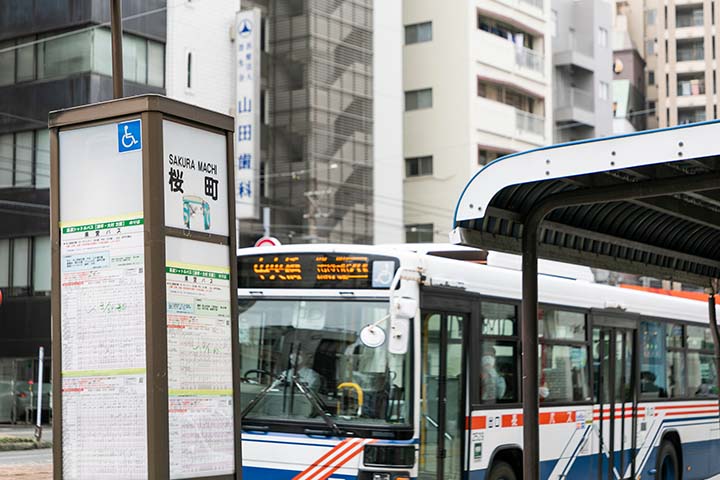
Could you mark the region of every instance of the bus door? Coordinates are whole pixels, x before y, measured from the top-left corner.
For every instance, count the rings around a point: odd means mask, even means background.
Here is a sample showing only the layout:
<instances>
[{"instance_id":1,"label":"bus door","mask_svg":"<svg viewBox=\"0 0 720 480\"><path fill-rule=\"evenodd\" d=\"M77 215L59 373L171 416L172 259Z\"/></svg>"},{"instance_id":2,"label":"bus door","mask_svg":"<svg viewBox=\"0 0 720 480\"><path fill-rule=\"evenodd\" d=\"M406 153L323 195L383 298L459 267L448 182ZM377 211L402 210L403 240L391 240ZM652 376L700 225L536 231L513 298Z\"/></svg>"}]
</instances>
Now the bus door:
<instances>
[{"instance_id":1,"label":"bus door","mask_svg":"<svg viewBox=\"0 0 720 480\"><path fill-rule=\"evenodd\" d=\"M633 319L617 318L604 315L594 315L592 335L594 398L593 419L593 434L596 456L596 479L601 480L632 479L636 477L637 425L637 324Z\"/></svg>"},{"instance_id":2,"label":"bus door","mask_svg":"<svg viewBox=\"0 0 720 480\"><path fill-rule=\"evenodd\" d=\"M468 314L437 310L423 310L421 321L421 342L420 365L421 372L420 403L420 424L419 479L460 480L463 474L464 419L466 414L463 400L465 395L463 370L464 362L464 340Z\"/></svg>"}]
</instances>

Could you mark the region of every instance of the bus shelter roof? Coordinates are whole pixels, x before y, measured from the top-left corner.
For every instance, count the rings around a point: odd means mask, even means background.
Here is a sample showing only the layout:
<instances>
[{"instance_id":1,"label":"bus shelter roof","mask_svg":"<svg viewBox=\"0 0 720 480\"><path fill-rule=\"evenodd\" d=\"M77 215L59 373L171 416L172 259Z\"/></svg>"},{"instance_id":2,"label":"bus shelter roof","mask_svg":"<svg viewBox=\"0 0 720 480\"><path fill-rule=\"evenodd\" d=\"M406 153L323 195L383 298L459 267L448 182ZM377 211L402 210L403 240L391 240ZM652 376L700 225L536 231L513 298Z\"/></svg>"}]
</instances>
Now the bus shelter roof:
<instances>
[{"instance_id":1,"label":"bus shelter roof","mask_svg":"<svg viewBox=\"0 0 720 480\"><path fill-rule=\"evenodd\" d=\"M538 255L544 258L707 286L710 279L720 278L720 121L701 123L551 146L506 156L486 165L468 182L458 201L451 238L452 243L523 254L522 242L523 231L530 215L541 211L538 236Z\"/></svg>"}]
</instances>

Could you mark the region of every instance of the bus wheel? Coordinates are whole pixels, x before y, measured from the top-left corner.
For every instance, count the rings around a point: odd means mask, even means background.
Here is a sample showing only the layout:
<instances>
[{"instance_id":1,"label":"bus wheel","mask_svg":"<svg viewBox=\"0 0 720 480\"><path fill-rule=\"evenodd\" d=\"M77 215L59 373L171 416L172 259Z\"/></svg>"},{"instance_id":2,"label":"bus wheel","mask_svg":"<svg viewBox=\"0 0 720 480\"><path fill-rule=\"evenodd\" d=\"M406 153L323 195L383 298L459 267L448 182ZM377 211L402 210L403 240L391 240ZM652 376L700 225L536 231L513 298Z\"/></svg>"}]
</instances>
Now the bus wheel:
<instances>
[{"instance_id":1,"label":"bus wheel","mask_svg":"<svg viewBox=\"0 0 720 480\"><path fill-rule=\"evenodd\" d=\"M518 480L513 469L508 463L500 461L494 464L486 480Z\"/></svg>"},{"instance_id":2,"label":"bus wheel","mask_svg":"<svg viewBox=\"0 0 720 480\"><path fill-rule=\"evenodd\" d=\"M666 440L661 444L658 455L657 466L657 480L681 480L677 452L672 442Z\"/></svg>"}]
</instances>

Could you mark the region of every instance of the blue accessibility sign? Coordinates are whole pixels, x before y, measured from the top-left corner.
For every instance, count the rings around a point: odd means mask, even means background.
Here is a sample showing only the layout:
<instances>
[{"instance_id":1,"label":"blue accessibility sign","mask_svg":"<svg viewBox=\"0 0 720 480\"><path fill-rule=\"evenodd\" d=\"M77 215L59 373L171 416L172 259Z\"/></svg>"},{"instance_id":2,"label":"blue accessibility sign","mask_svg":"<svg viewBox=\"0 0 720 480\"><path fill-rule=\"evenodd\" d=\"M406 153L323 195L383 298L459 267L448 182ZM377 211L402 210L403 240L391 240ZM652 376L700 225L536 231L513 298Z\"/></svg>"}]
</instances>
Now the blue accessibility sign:
<instances>
[{"instance_id":1,"label":"blue accessibility sign","mask_svg":"<svg viewBox=\"0 0 720 480\"><path fill-rule=\"evenodd\" d=\"M118 152L121 153L138 150L142 149L141 130L141 120L139 119L118 124Z\"/></svg>"}]
</instances>

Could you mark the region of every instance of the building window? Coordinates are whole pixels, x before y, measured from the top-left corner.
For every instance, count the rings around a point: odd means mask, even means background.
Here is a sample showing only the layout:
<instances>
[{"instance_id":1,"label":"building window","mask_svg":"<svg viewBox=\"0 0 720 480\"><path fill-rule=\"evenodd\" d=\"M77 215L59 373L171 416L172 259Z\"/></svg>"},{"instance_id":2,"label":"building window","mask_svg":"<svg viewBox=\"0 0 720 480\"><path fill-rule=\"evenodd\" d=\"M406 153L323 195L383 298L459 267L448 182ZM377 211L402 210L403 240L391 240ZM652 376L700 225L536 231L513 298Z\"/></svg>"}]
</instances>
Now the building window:
<instances>
[{"instance_id":1,"label":"building window","mask_svg":"<svg viewBox=\"0 0 720 480\"><path fill-rule=\"evenodd\" d=\"M651 55L655 54L655 40L648 40L645 42L646 48L646 55Z\"/></svg>"},{"instance_id":2,"label":"building window","mask_svg":"<svg viewBox=\"0 0 720 480\"><path fill-rule=\"evenodd\" d=\"M410 111L420 109L431 108L433 105L433 100L432 89L422 89L405 92L405 110Z\"/></svg>"},{"instance_id":3,"label":"building window","mask_svg":"<svg viewBox=\"0 0 720 480\"><path fill-rule=\"evenodd\" d=\"M491 18L480 15L478 17L478 29L495 35L503 38L515 44L532 50L534 46L534 36L529 33L519 29L513 26Z\"/></svg>"},{"instance_id":4,"label":"building window","mask_svg":"<svg viewBox=\"0 0 720 480\"><path fill-rule=\"evenodd\" d=\"M598 42L600 47L607 47L608 45L608 30L602 27L599 27Z\"/></svg>"},{"instance_id":5,"label":"building window","mask_svg":"<svg viewBox=\"0 0 720 480\"><path fill-rule=\"evenodd\" d=\"M414 225L406 225L406 243L432 243L434 235L433 224L416 224Z\"/></svg>"},{"instance_id":6,"label":"building window","mask_svg":"<svg viewBox=\"0 0 720 480\"><path fill-rule=\"evenodd\" d=\"M0 43L0 86L17 83L63 77L79 73L93 72L108 76L112 75L111 48L111 36L108 28L95 28L60 37L44 39L34 36ZM131 34L123 34L123 55L124 79L132 82L159 87L163 87L165 63L164 55L165 45L161 43Z\"/></svg>"},{"instance_id":7,"label":"building window","mask_svg":"<svg viewBox=\"0 0 720 480\"><path fill-rule=\"evenodd\" d=\"M697 61L704 60L704 38L699 39L681 40L677 40L677 61Z\"/></svg>"},{"instance_id":8,"label":"building window","mask_svg":"<svg viewBox=\"0 0 720 480\"><path fill-rule=\"evenodd\" d=\"M432 22L426 22L405 26L405 41L406 45L424 42L428 42L432 40Z\"/></svg>"},{"instance_id":9,"label":"building window","mask_svg":"<svg viewBox=\"0 0 720 480\"><path fill-rule=\"evenodd\" d=\"M535 103L535 99L519 91L501 84L490 82L478 78L477 91L478 96L494 101L506 104L514 107L519 110L525 111L529 113L533 113Z\"/></svg>"},{"instance_id":10,"label":"building window","mask_svg":"<svg viewBox=\"0 0 720 480\"><path fill-rule=\"evenodd\" d=\"M186 88L188 89L192 88L192 52L187 52L186 59Z\"/></svg>"},{"instance_id":11,"label":"building window","mask_svg":"<svg viewBox=\"0 0 720 480\"><path fill-rule=\"evenodd\" d=\"M646 25L651 26L655 24L656 20L656 10L654 9L647 9L645 13L645 17Z\"/></svg>"},{"instance_id":12,"label":"building window","mask_svg":"<svg viewBox=\"0 0 720 480\"><path fill-rule=\"evenodd\" d=\"M648 72L648 84L651 85L655 85L655 72L651 70L649 71Z\"/></svg>"},{"instance_id":13,"label":"building window","mask_svg":"<svg viewBox=\"0 0 720 480\"><path fill-rule=\"evenodd\" d=\"M432 175L433 171L433 156L425 156L421 157L405 158L406 170L406 178Z\"/></svg>"},{"instance_id":14,"label":"building window","mask_svg":"<svg viewBox=\"0 0 720 480\"><path fill-rule=\"evenodd\" d=\"M506 152L495 151L481 148L478 148L478 165L485 165L507 154Z\"/></svg>"},{"instance_id":15,"label":"building window","mask_svg":"<svg viewBox=\"0 0 720 480\"><path fill-rule=\"evenodd\" d=\"M28 295L33 293L40 294L47 294L50 290L50 272L51 260L49 235L33 238L27 237L8 239L0 239L0 287L4 288L3 292L11 296Z\"/></svg>"},{"instance_id":16,"label":"building window","mask_svg":"<svg viewBox=\"0 0 720 480\"><path fill-rule=\"evenodd\" d=\"M688 124L697 122L701 122L706 120L706 116L705 107L694 107L690 108L678 109L678 124Z\"/></svg>"},{"instance_id":17,"label":"building window","mask_svg":"<svg viewBox=\"0 0 720 480\"><path fill-rule=\"evenodd\" d=\"M0 188L19 187L49 188L50 179L49 144L49 131L45 129L4 134L0 135Z\"/></svg>"},{"instance_id":18,"label":"building window","mask_svg":"<svg viewBox=\"0 0 720 480\"><path fill-rule=\"evenodd\" d=\"M599 84L599 98L602 100L608 100L609 98L609 84L606 82L601 81Z\"/></svg>"}]
</instances>

